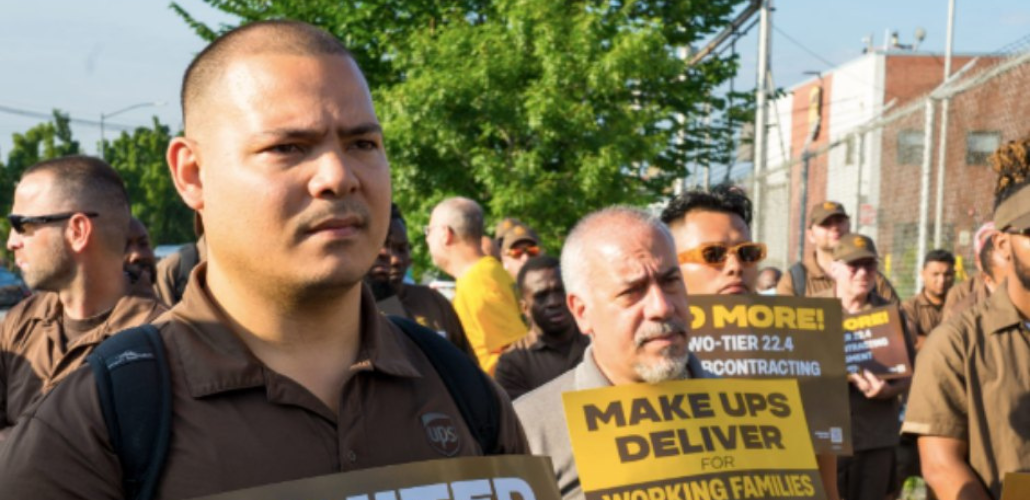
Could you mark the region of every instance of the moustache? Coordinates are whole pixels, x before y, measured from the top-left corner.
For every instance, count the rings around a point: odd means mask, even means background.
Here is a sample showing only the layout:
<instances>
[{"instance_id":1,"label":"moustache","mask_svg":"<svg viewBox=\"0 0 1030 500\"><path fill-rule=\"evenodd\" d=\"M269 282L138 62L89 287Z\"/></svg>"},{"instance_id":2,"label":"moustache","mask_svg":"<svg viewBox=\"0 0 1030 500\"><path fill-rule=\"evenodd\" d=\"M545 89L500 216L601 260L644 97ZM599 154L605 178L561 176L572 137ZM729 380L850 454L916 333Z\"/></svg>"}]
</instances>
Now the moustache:
<instances>
[{"instance_id":1,"label":"moustache","mask_svg":"<svg viewBox=\"0 0 1030 500\"><path fill-rule=\"evenodd\" d=\"M310 228L329 219L337 219L349 217L354 217L358 219L358 224L362 227L367 226L368 222L371 217L369 209L366 204L353 199L344 199L335 201L328 205L323 205L316 209L304 214L299 220L300 227Z\"/></svg>"},{"instance_id":2,"label":"moustache","mask_svg":"<svg viewBox=\"0 0 1030 500\"><path fill-rule=\"evenodd\" d=\"M634 345L639 348L645 343L656 338L663 337L672 334L677 334L686 335L687 329L685 321L677 318L673 318L663 321L651 321L644 323L634 336Z\"/></svg>"}]
</instances>

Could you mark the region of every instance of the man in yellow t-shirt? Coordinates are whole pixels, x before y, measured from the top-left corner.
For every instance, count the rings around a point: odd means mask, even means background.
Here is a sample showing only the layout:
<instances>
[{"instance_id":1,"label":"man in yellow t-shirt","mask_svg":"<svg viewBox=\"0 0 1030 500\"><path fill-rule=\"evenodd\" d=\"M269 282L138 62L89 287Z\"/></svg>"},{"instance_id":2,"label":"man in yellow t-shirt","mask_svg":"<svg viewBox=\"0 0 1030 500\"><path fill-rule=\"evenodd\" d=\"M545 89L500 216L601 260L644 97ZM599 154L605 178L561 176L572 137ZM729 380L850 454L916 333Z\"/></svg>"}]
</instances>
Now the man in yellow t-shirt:
<instances>
[{"instance_id":1,"label":"man in yellow t-shirt","mask_svg":"<svg viewBox=\"0 0 1030 500\"><path fill-rule=\"evenodd\" d=\"M520 315L513 280L496 258L484 254L480 244L484 231L482 208L473 200L461 197L445 199L434 208L429 225L425 227L426 240L435 265L456 278L456 290L453 305L483 370L492 375L500 354L507 346L523 337L528 330Z\"/></svg>"}]
</instances>

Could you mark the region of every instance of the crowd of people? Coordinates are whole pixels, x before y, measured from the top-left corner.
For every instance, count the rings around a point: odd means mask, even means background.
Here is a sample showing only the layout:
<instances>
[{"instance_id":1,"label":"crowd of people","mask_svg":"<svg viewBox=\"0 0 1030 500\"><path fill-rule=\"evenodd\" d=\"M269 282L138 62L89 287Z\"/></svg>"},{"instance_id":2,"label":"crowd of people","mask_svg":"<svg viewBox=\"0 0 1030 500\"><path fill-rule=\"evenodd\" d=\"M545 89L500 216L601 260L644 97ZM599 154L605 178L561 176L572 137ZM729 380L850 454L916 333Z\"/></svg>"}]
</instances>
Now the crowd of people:
<instances>
[{"instance_id":1,"label":"crowd of people","mask_svg":"<svg viewBox=\"0 0 1030 500\"><path fill-rule=\"evenodd\" d=\"M848 376L853 455L816 457L828 498L851 500L894 498L906 477L922 476L938 499L999 499L1004 473L1030 468L1030 236L1030 139L1006 144L991 158L999 175L994 219L974 236L976 275L954 286L956 257L941 249L924 257L919 294L905 299L882 273L875 240L851 231L851 218L840 203L824 200L811 207L806 234L812 251L788 269L761 268L768 249L751 237L752 205L744 191L729 185L677 194L658 215L619 205L590 213L569 230L559 255L549 255L532 227L516 218L503 219L488 235L482 206L466 196L438 202L422 232L435 266L455 279L453 298L410 280L411 233L400 209L392 203L389 166L367 83L347 49L328 33L296 21L256 22L224 34L194 58L183 79L184 134L172 141L167 157L175 187L196 216L197 241L157 263L145 227L131 216L126 189L116 171L100 159L77 156L44 161L25 171L15 191L8 246L32 294L11 310L0 329L0 492L4 498L189 498L326 474L444 457L495 454L550 455L561 494L567 499L584 498L560 401L566 391L711 376L688 348L691 296L767 294L837 299L846 313L897 303L915 376L886 380L866 370ZM453 440L426 439L431 426L443 425Z\"/></svg>"}]
</instances>

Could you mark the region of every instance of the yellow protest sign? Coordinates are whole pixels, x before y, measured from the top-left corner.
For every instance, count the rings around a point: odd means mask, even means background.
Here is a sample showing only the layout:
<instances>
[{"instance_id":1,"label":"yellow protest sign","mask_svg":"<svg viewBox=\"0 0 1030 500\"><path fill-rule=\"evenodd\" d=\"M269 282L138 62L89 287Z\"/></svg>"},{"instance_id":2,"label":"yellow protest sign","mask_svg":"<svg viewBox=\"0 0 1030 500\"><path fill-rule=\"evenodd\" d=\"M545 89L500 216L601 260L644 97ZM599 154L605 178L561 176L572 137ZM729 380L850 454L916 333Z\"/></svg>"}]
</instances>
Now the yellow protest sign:
<instances>
[{"instance_id":1,"label":"yellow protest sign","mask_svg":"<svg viewBox=\"0 0 1030 500\"><path fill-rule=\"evenodd\" d=\"M688 348L701 362L702 367L711 375L722 378L797 378L806 413L808 425L816 452L850 455L852 451L848 393L844 357L844 341L841 329L842 312L839 300L835 299L750 295L737 296L719 295L700 295L689 298L692 321Z\"/></svg>"},{"instance_id":2,"label":"yellow protest sign","mask_svg":"<svg viewBox=\"0 0 1030 500\"><path fill-rule=\"evenodd\" d=\"M560 500L561 496L558 490L550 458L508 455L492 457L471 457L428 461L341 473L269 485L205 497L197 500L472 500Z\"/></svg>"},{"instance_id":3,"label":"yellow protest sign","mask_svg":"<svg viewBox=\"0 0 1030 500\"><path fill-rule=\"evenodd\" d=\"M638 384L564 393L563 400L568 428L581 484L587 500L691 500L824 499L796 380L758 380L698 379L655 384Z\"/></svg>"},{"instance_id":4,"label":"yellow protest sign","mask_svg":"<svg viewBox=\"0 0 1030 500\"><path fill-rule=\"evenodd\" d=\"M860 370L867 370L884 379L912 376L910 347L903 330L901 314L897 305L892 304L887 306L872 309L858 313L845 315L843 320L845 359L848 373L856 373Z\"/></svg>"}]
</instances>

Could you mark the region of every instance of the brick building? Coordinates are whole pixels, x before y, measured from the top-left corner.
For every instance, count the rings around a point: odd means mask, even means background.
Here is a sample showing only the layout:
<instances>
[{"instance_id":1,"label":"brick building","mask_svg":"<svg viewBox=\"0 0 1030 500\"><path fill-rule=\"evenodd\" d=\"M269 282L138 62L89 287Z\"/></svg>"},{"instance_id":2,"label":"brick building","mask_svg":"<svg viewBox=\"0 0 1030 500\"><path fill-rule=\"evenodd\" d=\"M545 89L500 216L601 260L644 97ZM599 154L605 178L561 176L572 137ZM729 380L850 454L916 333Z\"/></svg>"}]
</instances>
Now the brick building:
<instances>
[{"instance_id":1,"label":"brick building","mask_svg":"<svg viewBox=\"0 0 1030 500\"><path fill-rule=\"evenodd\" d=\"M897 51L872 52L790 88L784 96L770 103L770 125L768 129L769 172L764 179L756 221L758 234L770 247L770 265L786 267L795 260L799 238L801 164L780 168L806 151L833 144L829 151L810 157L807 206L829 199L843 203L852 217L852 229L875 238L884 262L882 268L906 297L914 291L925 119L923 108L885 126L854 135L857 128L902 109L941 85L944 61L942 55ZM994 175L986 159L1002 143L1030 135L1030 64L1025 64L954 97L949 106L941 246L961 256L963 268L972 269L971 237L978 225L992 216ZM941 113L938 105L934 125L928 249L932 248L939 132ZM1006 60L998 56L981 56L962 78L973 78ZM965 66L974 56L953 56L953 72Z\"/></svg>"}]
</instances>

